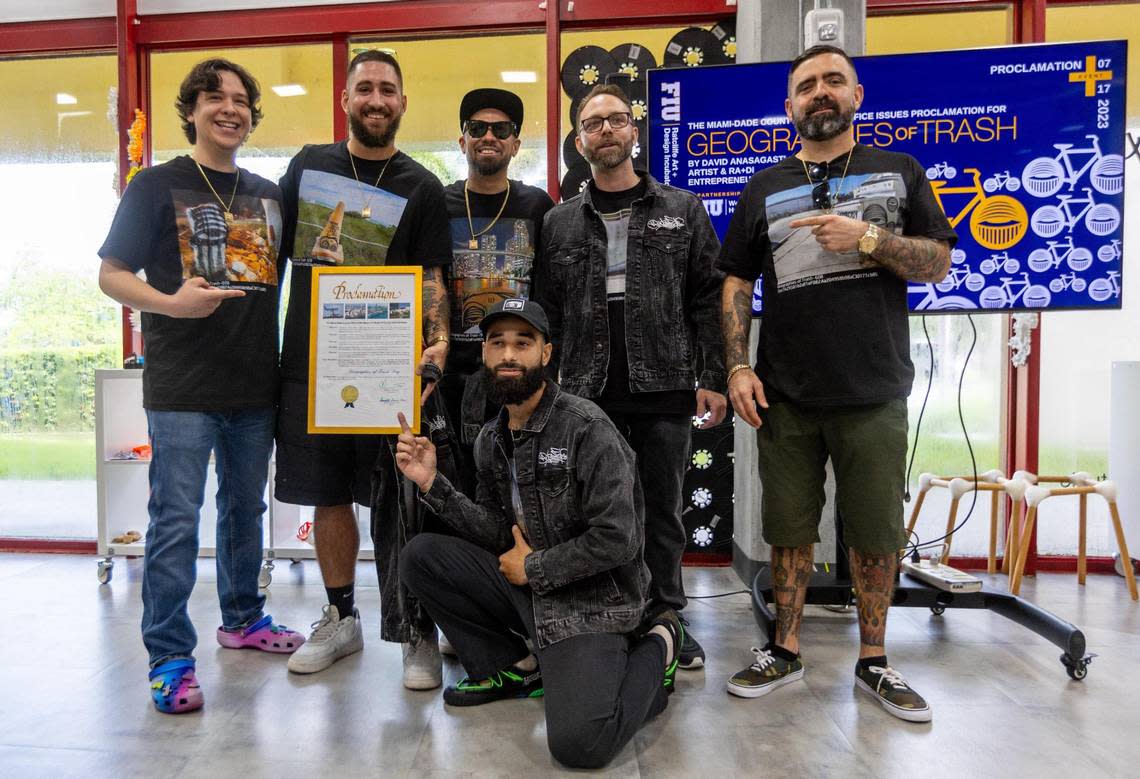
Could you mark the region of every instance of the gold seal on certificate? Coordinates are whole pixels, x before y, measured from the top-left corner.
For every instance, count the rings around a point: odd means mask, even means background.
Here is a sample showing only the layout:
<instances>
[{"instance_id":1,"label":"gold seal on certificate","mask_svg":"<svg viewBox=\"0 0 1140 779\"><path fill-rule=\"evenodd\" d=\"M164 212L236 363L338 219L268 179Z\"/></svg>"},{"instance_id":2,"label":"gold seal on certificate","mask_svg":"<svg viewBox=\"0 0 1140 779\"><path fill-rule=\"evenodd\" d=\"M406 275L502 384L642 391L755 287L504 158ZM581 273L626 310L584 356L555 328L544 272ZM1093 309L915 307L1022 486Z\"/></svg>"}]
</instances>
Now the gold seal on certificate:
<instances>
[{"instance_id":1,"label":"gold seal on certificate","mask_svg":"<svg viewBox=\"0 0 1140 779\"><path fill-rule=\"evenodd\" d=\"M311 321L309 367L308 432L319 434L399 434L398 413L402 412L418 433L420 418L420 378L415 372L422 347L422 268L409 266L314 267L312 271Z\"/></svg>"}]
</instances>

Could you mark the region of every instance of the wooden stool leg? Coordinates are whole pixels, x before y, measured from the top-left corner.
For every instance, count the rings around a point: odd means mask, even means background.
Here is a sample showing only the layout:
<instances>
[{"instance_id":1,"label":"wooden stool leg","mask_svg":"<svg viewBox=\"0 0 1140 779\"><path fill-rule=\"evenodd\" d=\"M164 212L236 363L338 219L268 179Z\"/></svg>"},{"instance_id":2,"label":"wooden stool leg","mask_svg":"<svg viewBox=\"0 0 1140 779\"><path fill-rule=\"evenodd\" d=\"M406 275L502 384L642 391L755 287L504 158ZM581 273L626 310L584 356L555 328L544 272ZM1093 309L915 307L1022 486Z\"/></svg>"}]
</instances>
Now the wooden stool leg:
<instances>
[{"instance_id":1,"label":"wooden stool leg","mask_svg":"<svg viewBox=\"0 0 1140 779\"><path fill-rule=\"evenodd\" d=\"M1078 553L1078 583L1082 586L1086 584L1087 570L1087 558L1086 554L1087 542L1087 494L1081 494L1079 497L1079 530Z\"/></svg>"},{"instance_id":2,"label":"wooden stool leg","mask_svg":"<svg viewBox=\"0 0 1140 779\"><path fill-rule=\"evenodd\" d=\"M1137 588L1131 559L1128 550L1116 502L1112 501L1108 503L1119 550L1130 594L1132 600L1139 600Z\"/></svg>"},{"instance_id":3,"label":"wooden stool leg","mask_svg":"<svg viewBox=\"0 0 1140 779\"><path fill-rule=\"evenodd\" d=\"M1010 592L1015 595L1019 594L1020 586L1026 564L1030 538L1032 534L1037 512L1037 506L1031 506L1027 514L1024 529L1020 540L1017 560L1011 576Z\"/></svg>"},{"instance_id":4,"label":"wooden stool leg","mask_svg":"<svg viewBox=\"0 0 1140 779\"><path fill-rule=\"evenodd\" d=\"M945 537L943 541L943 553L940 562L944 565L948 564L950 548L952 542L953 532L955 525L960 498L953 498L950 505Z\"/></svg>"},{"instance_id":5,"label":"wooden stool leg","mask_svg":"<svg viewBox=\"0 0 1140 779\"><path fill-rule=\"evenodd\" d=\"M1017 557L1019 546L1019 540L1021 529L1021 517L1022 501L1014 501L1012 514L1007 530L1006 546L1003 554L1002 573L1010 574Z\"/></svg>"},{"instance_id":6,"label":"wooden stool leg","mask_svg":"<svg viewBox=\"0 0 1140 779\"><path fill-rule=\"evenodd\" d=\"M907 533L907 543L910 543L909 539L914 529L926 495L926 491L920 491L915 501L910 518L906 527Z\"/></svg>"},{"instance_id":7,"label":"wooden stool leg","mask_svg":"<svg viewBox=\"0 0 1140 779\"><path fill-rule=\"evenodd\" d=\"M987 573L992 574L996 573L997 569L996 562L999 502L1001 493L995 491L991 493L991 511L990 522L989 553L987 565Z\"/></svg>"}]
</instances>

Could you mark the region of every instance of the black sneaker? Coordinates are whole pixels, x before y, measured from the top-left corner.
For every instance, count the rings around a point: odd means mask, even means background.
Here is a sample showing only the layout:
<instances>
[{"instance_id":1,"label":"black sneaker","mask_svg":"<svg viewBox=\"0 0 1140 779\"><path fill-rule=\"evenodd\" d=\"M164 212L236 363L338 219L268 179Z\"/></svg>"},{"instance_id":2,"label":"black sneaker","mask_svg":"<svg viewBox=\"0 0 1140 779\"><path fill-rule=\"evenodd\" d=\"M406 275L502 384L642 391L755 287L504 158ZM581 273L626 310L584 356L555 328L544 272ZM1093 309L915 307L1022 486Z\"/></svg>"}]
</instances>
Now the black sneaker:
<instances>
[{"instance_id":1,"label":"black sneaker","mask_svg":"<svg viewBox=\"0 0 1140 779\"><path fill-rule=\"evenodd\" d=\"M543 696L544 692L540 670L537 669L528 673L513 667L498 672L490 677L479 680L473 680L466 676L455 685L445 688L443 695L444 702L453 706L475 706L505 699L538 698Z\"/></svg>"},{"instance_id":2,"label":"black sneaker","mask_svg":"<svg viewBox=\"0 0 1140 779\"><path fill-rule=\"evenodd\" d=\"M727 682L727 692L740 697L754 698L762 696L784 685L802 679L804 672L803 662L798 658L793 661L788 661L775 655L768 648L762 649L752 647L751 650L755 656L755 661L748 667L733 675Z\"/></svg>"},{"instance_id":3,"label":"black sneaker","mask_svg":"<svg viewBox=\"0 0 1140 779\"><path fill-rule=\"evenodd\" d=\"M703 667L705 663L705 652L689 630L689 623L684 617L679 615L680 621L685 628L683 642L679 653L678 666L686 670L694 670Z\"/></svg>"},{"instance_id":4,"label":"black sneaker","mask_svg":"<svg viewBox=\"0 0 1140 779\"><path fill-rule=\"evenodd\" d=\"M932 718L931 708L923 698L911 688L901 674L889 667L872 666L864 669L857 665L855 673L855 686L878 700L884 709L894 716L907 721L916 722L929 722Z\"/></svg>"}]
</instances>

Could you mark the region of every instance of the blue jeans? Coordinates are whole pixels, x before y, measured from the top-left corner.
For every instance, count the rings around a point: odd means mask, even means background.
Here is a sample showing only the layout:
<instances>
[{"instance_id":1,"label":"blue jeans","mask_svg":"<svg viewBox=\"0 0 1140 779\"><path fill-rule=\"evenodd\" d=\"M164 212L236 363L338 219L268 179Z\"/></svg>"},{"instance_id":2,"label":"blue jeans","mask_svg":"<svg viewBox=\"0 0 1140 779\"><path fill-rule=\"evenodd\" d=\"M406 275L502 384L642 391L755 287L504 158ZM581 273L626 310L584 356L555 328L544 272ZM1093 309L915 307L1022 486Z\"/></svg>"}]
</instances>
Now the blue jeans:
<instances>
[{"instance_id":1,"label":"blue jeans","mask_svg":"<svg viewBox=\"0 0 1140 779\"><path fill-rule=\"evenodd\" d=\"M150 491L142 589L143 605L142 634L152 667L173 658L192 658L197 636L186 607L195 583L200 519L210 454L214 452L218 486L216 499L218 513L216 550L217 586L224 628L242 628L261 618L265 599L259 590L257 582L263 547L262 520L269 459L274 441L275 413L274 408L220 412L147 411L152 457L149 469Z\"/></svg>"}]
</instances>

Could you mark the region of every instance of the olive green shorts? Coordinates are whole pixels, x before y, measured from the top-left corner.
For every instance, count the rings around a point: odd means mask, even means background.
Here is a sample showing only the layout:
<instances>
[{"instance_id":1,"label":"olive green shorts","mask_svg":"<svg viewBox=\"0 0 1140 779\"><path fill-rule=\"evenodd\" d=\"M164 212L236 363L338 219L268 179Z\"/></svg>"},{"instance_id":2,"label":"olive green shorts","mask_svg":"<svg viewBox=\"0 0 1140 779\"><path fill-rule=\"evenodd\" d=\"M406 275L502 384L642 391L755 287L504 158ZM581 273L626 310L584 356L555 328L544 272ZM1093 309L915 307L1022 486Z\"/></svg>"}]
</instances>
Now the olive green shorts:
<instances>
[{"instance_id":1,"label":"olive green shorts","mask_svg":"<svg viewBox=\"0 0 1140 779\"><path fill-rule=\"evenodd\" d=\"M818 528L825 499L824 488L826 459L831 458L836 482L836 500L843 524L843 541L846 546L865 553L880 554L897 551L905 546L903 512L908 423L906 401L900 399L877 405L835 408L803 408L786 402L774 403L761 413L763 423L758 432L759 470L762 487L762 525L764 541L773 546L793 548L820 542Z\"/></svg>"}]
</instances>

